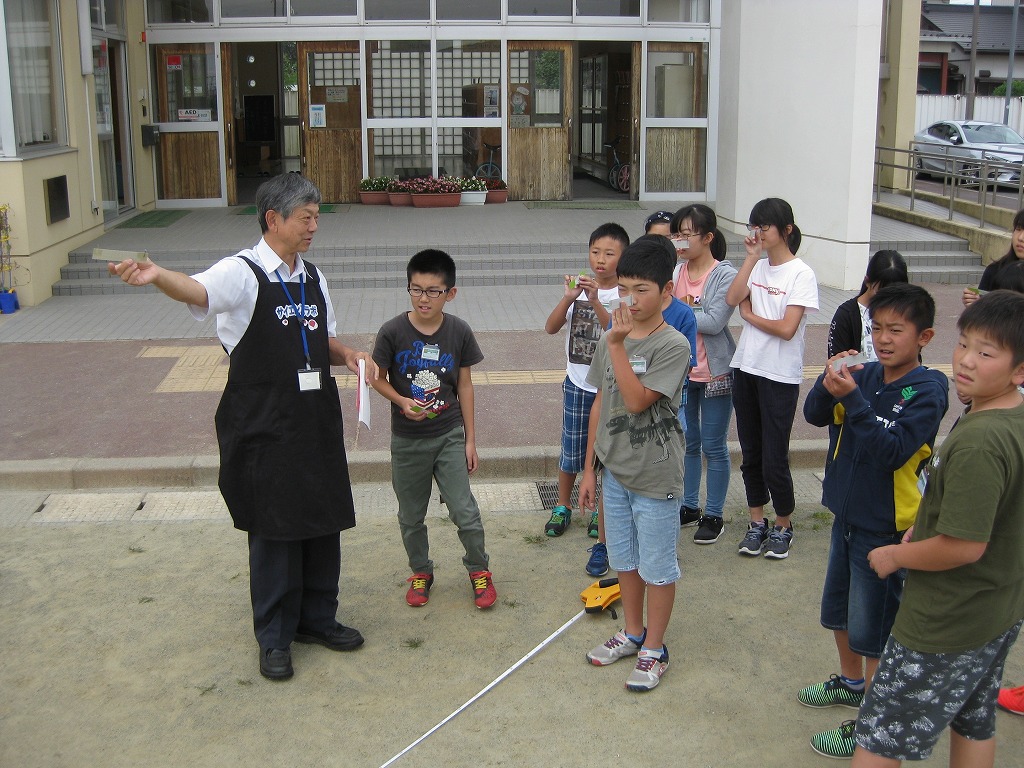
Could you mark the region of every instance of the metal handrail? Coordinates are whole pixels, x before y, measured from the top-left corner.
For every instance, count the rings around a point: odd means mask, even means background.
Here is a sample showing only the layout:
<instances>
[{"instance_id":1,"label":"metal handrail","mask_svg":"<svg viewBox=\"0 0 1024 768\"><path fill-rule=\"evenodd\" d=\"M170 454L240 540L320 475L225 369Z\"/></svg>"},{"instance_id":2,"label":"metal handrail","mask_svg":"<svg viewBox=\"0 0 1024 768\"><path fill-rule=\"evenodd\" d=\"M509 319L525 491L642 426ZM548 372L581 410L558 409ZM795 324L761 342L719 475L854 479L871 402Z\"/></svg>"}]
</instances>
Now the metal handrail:
<instances>
[{"instance_id":1,"label":"metal handrail","mask_svg":"<svg viewBox=\"0 0 1024 768\"><path fill-rule=\"evenodd\" d=\"M889 168L906 173L906 187L909 191L910 211L914 211L917 189L917 177L919 173L941 177L943 186L942 194L949 199L948 220L953 221L954 207L960 189L976 189L981 207L979 226L984 229L989 188L991 188L993 206L1001 186L1007 188L1012 186L997 180L998 176L1004 172L1017 172L1019 176L1016 184L1017 210L1024 208L1024 175L1021 164L988 158L984 154L980 160L950 155L947 147L934 147L927 150L916 147L912 141L909 150L893 147L876 146L875 161L875 201L879 202L881 195L881 170ZM923 168L923 160L940 161L944 170L938 171ZM893 153L894 161L882 160L882 153Z\"/></svg>"}]
</instances>

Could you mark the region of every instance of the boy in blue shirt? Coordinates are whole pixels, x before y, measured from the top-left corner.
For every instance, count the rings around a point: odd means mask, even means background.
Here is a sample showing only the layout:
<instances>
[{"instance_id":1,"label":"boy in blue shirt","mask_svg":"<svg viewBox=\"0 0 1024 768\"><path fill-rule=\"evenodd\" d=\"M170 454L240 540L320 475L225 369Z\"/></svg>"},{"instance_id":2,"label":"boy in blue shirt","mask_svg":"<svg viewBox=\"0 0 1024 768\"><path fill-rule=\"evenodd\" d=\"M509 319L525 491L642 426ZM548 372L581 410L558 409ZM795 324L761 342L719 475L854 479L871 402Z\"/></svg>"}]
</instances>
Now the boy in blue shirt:
<instances>
[{"instance_id":1,"label":"boy in blue shirt","mask_svg":"<svg viewBox=\"0 0 1024 768\"><path fill-rule=\"evenodd\" d=\"M484 359L470 327L465 322L443 310L456 294L456 264L444 251L428 249L414 255L407 266L407 288L413 309L386 322L378 332L372 358L386 375L371 382L376 390L391 401L391 426L392 482L399 505L398 519L412 574L405 601L414 608L426 605L434 579L434 565L429 556L427 528L424 521L434 479L465 549L463 563L468 572L477 608L491 608L496 598L479 508L470 488L469 477L477 468L478 458L475 441L474 392L470 367Z\"/></svg>"},{"instance_id":2,"label":"boy in blue shirt","mask_svg":"<svg viewBox=\"0 0 1024 768\"><path fill-rule=\"evenodd\" d=\"M642 239L625 250L617 267L619 294L632 297L632 305L621 304L612 312L612 327L601 337L587 378L598 390L591 413L584 473L579 492L581 507L595 509L598 467L602 473L603 525L611 565L618 573L626 626L606 642L586 654L592 665L606 666L628 656L638 655L637 664L625 683L629 691L648 691L657 686L669 663L664 637L671 615L679 571L677 549L684 444L677 412L692 350L685 337L665 322L662 311L666 298L672 295L672 258L667 258L662 244Z\"/></svg>"},{"instance_id":3,"label":"boy in blue shirt","mask_svg":"<svg viewBox=\"0 0 1024 768\"><path fill-rule=\"evenodd\" d=\"M925 289L912 284L894 284L879 291L869 302L872 339L879 361L846 367L842 359L856 352L844 351L831 358L804 401L804 416L815 426L838 425L837 451L825 471L823 502L835 516L821 608L821 626L833 631L840 661L840 674L800 690L797 700L809 707L846 706L857 710L873 674L895 618L903 587L903 572L897 571L881 581L869 567L866 554L876 547L897 543L912 525L919 505L918 474L932 453L935 437L948 406L948 380L944 374L920 365L920 352L934 336L935 302ZM813 736L811 747L824 756L850 758L854 750L852 720L842 726Z\"/></svg>"}]
</instances>

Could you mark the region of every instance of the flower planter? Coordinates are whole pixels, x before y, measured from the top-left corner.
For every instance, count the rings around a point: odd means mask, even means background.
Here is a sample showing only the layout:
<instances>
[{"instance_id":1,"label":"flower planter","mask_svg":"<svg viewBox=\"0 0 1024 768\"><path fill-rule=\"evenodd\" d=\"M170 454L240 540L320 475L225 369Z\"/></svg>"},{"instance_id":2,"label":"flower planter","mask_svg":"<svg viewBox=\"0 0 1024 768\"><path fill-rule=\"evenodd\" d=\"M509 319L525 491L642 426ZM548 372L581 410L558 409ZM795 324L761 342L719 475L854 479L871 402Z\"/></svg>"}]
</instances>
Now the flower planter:
<instances>
[{"instance_id":1,"label":"flower planter","mask_svg":"<svg viewBox=\"0 0 1024 768\"><path fill-rule=\"evenodd\" d=\"M360 191L359 194L361 204L366 205L389 205L389 193L385 191Z\"/></svg>"},{"instance_id":2,"label":"flower planter","mask_svg":"<svg viewBox=\"0 0 1024 768\"><path fill-rule=\"evenodd\" d=\"M387 193L390 206L412 206L412 196L408 193Z\"/></svg>"},{"instance_id":3,"label":"flower planter","mask_svg":"<svg viewBox=\"0 0 1024 768\"><path fill-rule=\"evenodd\" d=\"M456 207L460 204L462 192L453 192L451 193L430 193L412 194L412 203L414 207L423 208L450 207Z\"/></svg>"},{"instance_id":4,"label":"flower planter","mask_svg":"<svg viewBox=\"0 0 1024 768\"><path fill-rule=\"evenodd\" d=\"M484 205L487 197L487 190L481 191L465 191L461 192L460 206Z\"/></svg>"},{"instance_id":5,"label":"flower planter","mask_svg":"<svg viewBox=\"0 0 1024 768\"><path fill-rule=\"evenodd\" d=\"M13 314L19 307L16 292L0 290L0 313L5 314Z\"/></svg>"},{"instance_id":6,"label":"flower planter","mask_svg":"<svg viewBox=\"0 0 1024 768\"><path fill-rule=\"evenodd\" d=\"M508 196L508 189L502 190L489 190L486 194L486 204L499 203L503 203L507 202Z\"/></svg>"}]
</instances>

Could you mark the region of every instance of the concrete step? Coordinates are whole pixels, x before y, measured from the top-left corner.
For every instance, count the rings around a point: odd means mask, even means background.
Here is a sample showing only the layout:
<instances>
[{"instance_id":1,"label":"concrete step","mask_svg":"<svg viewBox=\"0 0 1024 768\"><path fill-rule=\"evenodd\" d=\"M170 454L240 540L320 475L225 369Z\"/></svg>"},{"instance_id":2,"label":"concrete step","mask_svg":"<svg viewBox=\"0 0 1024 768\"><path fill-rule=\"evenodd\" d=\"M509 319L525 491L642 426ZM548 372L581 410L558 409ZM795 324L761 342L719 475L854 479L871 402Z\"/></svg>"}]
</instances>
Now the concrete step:
<instances>
[{"instance_id":1,"label":"concrete step","mask_svg":"<svg viewBox=\"0 0 1024 768\"><path fill-rule=\"evenodd\" d=\"M483 286L518 285L558 285L565 274L575 274L586 262L586 249L579 243L484 243L448 248L458 264L460 285ZM327 275L329 286L334 290L396 287L403 284L406 264L418 246L335 246L318 244L310 258ZM912 281L954 284L977 284L982 272L980 257L968 250L966 240L949 236L931 238L872 242L869 250L895 249L907 258ZM91 249L80 249L69 253L69 264L61 268L61 279L53 285L53 295L112 295L138 292L107 275L105 264L91 259ZM202 271L225 255L224 251L205 249L182 250L172 242L165 248L149 250L151 256L164 267L190 275ZM746 254L742 241L737 235L729 235L727 258L738 268Z\"/></svg>"}]
</instances>

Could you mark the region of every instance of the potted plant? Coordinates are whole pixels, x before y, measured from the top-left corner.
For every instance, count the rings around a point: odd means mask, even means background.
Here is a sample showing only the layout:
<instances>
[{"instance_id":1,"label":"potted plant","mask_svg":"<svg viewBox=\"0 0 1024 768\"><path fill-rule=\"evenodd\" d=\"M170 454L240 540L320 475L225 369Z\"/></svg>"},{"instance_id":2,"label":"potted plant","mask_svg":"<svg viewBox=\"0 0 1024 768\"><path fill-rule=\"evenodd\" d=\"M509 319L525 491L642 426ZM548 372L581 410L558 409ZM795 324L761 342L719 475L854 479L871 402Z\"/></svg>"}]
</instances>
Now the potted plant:
<instances>
[{"instance_id":1,"label":"potted plant","mask_svg":"<svg viewBox=\"0 0 1024 768\"><path fill-rule=\"evenodd\" d=\"M486 183L484 179L475 177L464 177L459 179L461 194L460 205L464 206L473 205L482 205L486 202L487 192Z\"/></svg>"},{"instance_id":2,"label":"potted plant","mask_svg":"<svg viewBox=\"0 0 1024 768\"><path fill-rule=\"evenodd\" d=\"M13 287L13 265L11 259L11 231L8 216L9 206L3 203L0 207L0 311L4 314L10 314L18 310L19 306L16 292Z\"/></svg>"},{"instance_id":3,"label":"potted plant","mask_svg":"<svg viewBox=\"0 0 1024 768\"><path fill-rule=\"evenodd\" d=\"M388 185L393 180L389 177L379 176L365 178L360 181L359 190L360 202L365 205L389 205L388 192Z\"/></svg>"},{"instance_id":4,"label":"potted plant","mask_svg":"<svg viewBox=\"0 0 1024 768\"><path fill-rule=\"evenodd\" d=\"M505 181L501 179L487 179L485 181L487 190L486 203L505 203L508 198L508 187Z\"/></svg>"},{"instance_id":5,"label":"potted plant","mask_svg":"<svg viewBox=\"0 0 1024 768\"><path fill-rule=\"evenodd\" d=\"M404 181L397 179L391 179L386 187L390 206L412 206L412 201L408 181Z\"/></svg>"},{"instance_id":6,"label":"potted plant","mask_svg":"<svg viewBox=\"0 0 1024 768\"><path fill-rule=\"evenodd\" d=\"M407 182L412 198L413 206L418 207L455 207L459 205L461 200L461 191L458 179L449 176L439 177L428 176L421 178L413 179Z\"/></svg>"}]
</instances>

